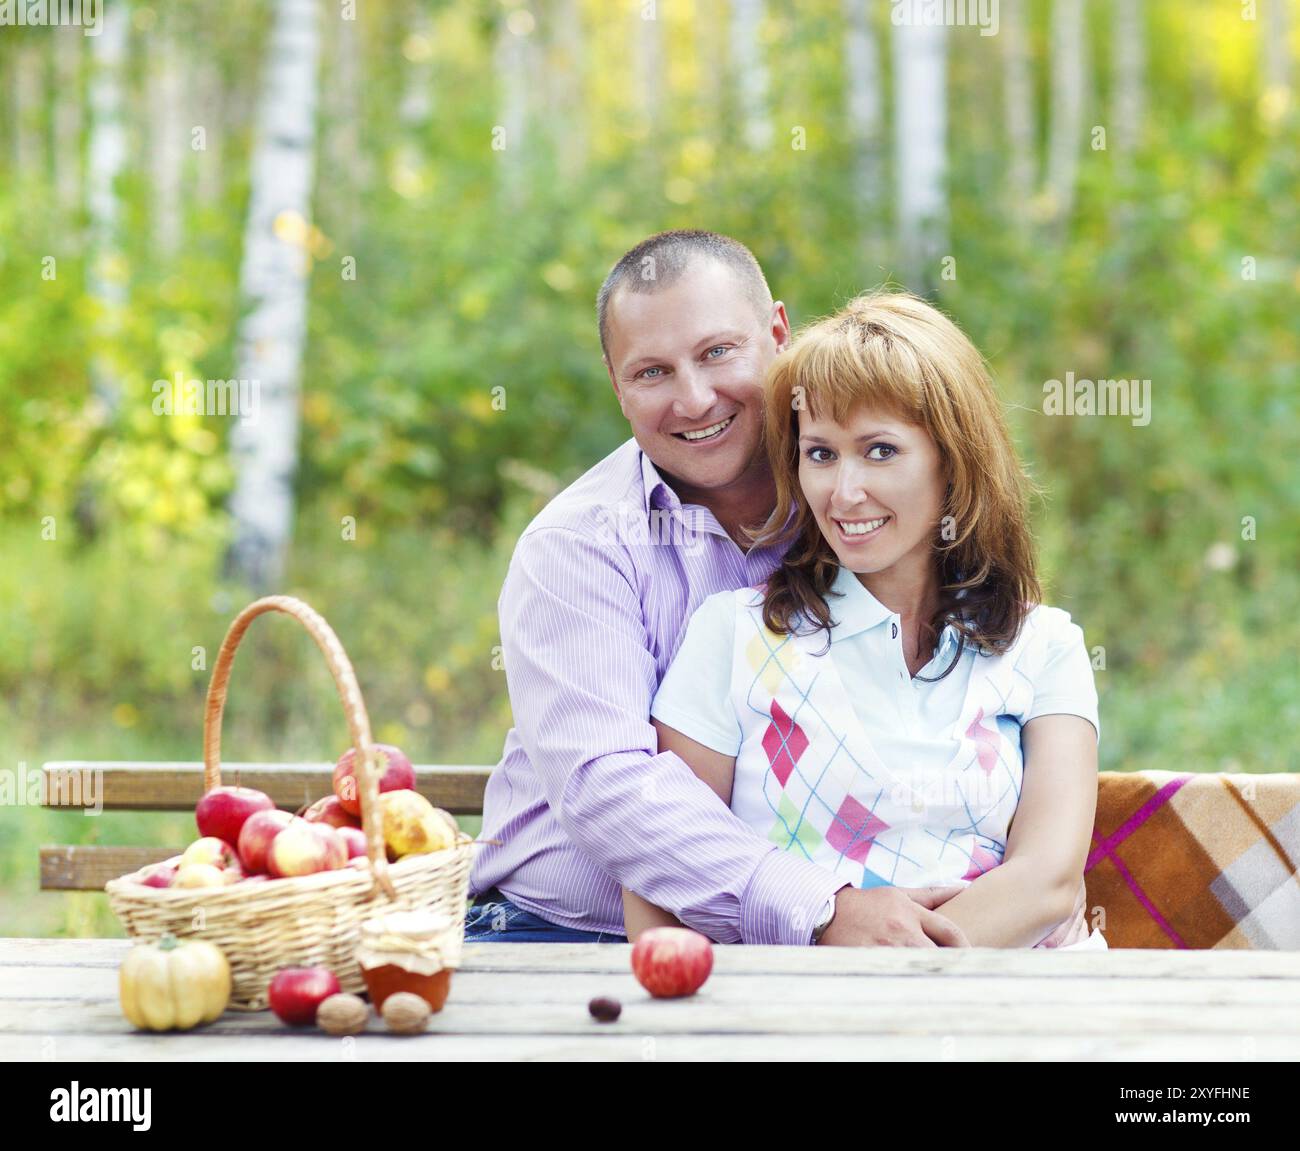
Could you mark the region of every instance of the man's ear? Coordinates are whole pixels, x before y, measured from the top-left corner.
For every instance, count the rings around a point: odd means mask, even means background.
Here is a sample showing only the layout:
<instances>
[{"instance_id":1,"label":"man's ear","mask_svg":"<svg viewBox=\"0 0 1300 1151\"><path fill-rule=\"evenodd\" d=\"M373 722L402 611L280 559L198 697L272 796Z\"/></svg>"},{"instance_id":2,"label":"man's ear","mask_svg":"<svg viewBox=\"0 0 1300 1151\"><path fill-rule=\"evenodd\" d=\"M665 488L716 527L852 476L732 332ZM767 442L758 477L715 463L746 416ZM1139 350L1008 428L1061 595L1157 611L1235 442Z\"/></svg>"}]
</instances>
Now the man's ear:
<instances>
[{"instance_id":1,"label":"man's ear","mask_svg":"<svg viewBox=\"0 0 1300 1151\"><path fill-rule=\"evenodd\" d=\"M773 339L778 353L784 350L789 344L791 337L790 326L784 303L778 300L774 302L769 327Z\"/></svg>"}]
</instances>

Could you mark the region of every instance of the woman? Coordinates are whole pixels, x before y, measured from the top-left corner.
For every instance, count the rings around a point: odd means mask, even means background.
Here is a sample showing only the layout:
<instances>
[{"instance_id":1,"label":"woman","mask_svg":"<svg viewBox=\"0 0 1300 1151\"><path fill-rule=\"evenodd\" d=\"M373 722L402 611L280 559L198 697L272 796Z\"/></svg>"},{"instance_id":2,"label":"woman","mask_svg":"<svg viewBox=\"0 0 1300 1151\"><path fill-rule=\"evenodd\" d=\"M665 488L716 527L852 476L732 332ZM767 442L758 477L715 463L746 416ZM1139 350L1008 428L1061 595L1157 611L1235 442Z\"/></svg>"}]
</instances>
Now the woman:
<instances>
[{"instance_id":1,"label":"woman","mask_svg":"<svg viewBox=\"0 0 1300 1151\"><path fill-rule=\"evenodd\" d=\"M978 351L944 315L910 294L871 293L806 329L774 363L765 382L765 442L775 477L778 504L754 542L791 542L782 565L763 586L712 595L699 606L651 707L662 750L673 750L758 833L829 868L855 886L963 886L939 911L963 929L973 947L1107 947L1085 921L1083 872L1095 814L1098 722L1095 686L1082 632L1065 611L1042 605L1025 506L1029 486L1016 458L992 384ZM625 889L628 938L676 919Z\"/></svg>"}]
</instances>

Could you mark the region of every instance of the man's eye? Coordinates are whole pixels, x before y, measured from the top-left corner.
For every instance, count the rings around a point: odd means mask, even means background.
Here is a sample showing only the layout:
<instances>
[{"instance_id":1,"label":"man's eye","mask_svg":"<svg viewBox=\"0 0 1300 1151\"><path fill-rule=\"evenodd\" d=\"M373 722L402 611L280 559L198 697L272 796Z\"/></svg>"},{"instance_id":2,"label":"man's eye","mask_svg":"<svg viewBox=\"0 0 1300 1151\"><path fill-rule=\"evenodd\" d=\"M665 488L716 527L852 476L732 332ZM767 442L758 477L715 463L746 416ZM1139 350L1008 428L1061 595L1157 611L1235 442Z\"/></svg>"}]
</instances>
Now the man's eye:
<instances>
[{"instance_id":1,"label":"man's eye","mask_svg":"<svg viewBox=\"0 0 1300 1151\"><path fill-rule=\"evenodd\" d=\"M730 350L728 346L722 345L713 347L706 352L706 356L711 356L713 352L718 351L725 352ZM720 357L712 357L716 359Z\"/></svg>"},{"instance_id":2,"label":"man's eye","mask_svg":"<svg viewBox=\"0 0 1300 1151\"><path fill-rule=\"evenodd\" d=\"M650 376L650 373L655 372L662 372L662 369L657 367L653 367L642 370L637 376L641 378L656 378Z\"/></svg>"}]
</instances>

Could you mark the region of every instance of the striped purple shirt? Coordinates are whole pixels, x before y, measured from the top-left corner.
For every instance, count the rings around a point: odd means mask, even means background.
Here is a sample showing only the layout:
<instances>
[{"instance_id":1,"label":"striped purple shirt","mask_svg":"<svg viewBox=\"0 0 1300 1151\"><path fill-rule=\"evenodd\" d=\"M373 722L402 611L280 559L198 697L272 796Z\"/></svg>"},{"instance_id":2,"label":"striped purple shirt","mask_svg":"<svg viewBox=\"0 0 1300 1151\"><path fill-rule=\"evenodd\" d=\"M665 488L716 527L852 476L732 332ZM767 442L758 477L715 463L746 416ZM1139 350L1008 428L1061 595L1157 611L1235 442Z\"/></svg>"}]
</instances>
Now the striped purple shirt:
<instances>
[{"instance_id":1,"label":"striped purple shirt","mask_svg":"<svg viewBox=\"0 0 1300 1151\"><path fill-rule=\"evenodd\" d=\"M779 564L781 556L771 547L742 552L707 507L681 503L633 437L554 498L525 530L514 551L498 604L503 654L514 724L485 792L482 838L502 841L477 847L469 886L475 894L496 885L515 904L553 923L586 931L624 933L621 884L720 943L808 945L818 912L845 881L753 832L674 752L658 753L657 734L649 718L652 699L698 604L716 592L760 584Z\"/></svg>"}]
</instances>

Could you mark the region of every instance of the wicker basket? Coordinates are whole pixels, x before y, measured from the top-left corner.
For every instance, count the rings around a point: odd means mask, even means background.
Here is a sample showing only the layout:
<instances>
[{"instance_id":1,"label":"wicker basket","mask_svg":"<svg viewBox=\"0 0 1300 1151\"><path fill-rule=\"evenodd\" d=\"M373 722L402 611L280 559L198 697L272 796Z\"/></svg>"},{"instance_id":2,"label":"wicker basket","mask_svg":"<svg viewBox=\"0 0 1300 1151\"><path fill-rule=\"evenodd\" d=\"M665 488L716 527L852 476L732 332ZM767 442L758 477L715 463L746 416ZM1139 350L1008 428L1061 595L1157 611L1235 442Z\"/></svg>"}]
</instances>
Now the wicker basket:
<instances>
[{"instance_id":1,"label":"wicker basket","mask_svg":"<svg viewBox=\"0 0 1300 1151\"><path fill-rule=\"evenodd\" d=\"M447 915L454 925L449 967L458 965L465 919L473 839L461 831L454 847L439 852L407 856L391 864L386 860L378 802L378 781L369 721L352 666L334 632L318 613L301 601L287 596L270 596L251 603L234 620L222 644L209 686L204 721L204 792L221 785L220 750L221 722L234 653L253 618L272 610L290 615L306 628L324 654L343 703L356 756L362 818L369 864L297 877L213 888L151 888L139 882L140 871L109 881L105 887L111 907L131 937L151 941L168 931L178 937L200 937L217 945L229 960L233 981L230 1007L237 1010L265 1010L269 982L280 968L324 965L334 971L345 991L362 992L365 986L354 955L362 920L389 909L426 909Z\"/></svg>"}]
</instances>

